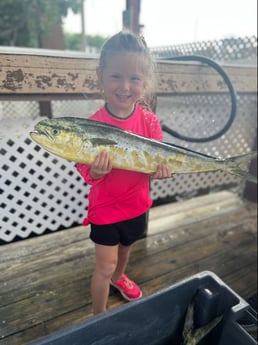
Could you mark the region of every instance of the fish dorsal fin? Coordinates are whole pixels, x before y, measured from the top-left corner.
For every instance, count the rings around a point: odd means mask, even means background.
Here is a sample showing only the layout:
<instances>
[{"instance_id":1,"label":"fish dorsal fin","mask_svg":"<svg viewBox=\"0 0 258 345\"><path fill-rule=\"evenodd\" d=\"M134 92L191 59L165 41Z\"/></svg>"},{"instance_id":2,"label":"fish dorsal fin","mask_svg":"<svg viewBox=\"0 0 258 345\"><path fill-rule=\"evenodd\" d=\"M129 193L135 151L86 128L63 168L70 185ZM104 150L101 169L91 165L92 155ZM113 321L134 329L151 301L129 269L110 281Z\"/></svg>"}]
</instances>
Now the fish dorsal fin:
<instances>
[{"instance_id":1,"label":"fish dorsal fin","mask_svg":"<svg viewBox=\"0 0 258 345\"><path fill-rule=\"evenodd\" d=\"M104 146L117 145L117 142L114 141L109 139L97 138L93 138L89 140L92 142L93 146L104 145Z\"/></svg>"},{"instance_id":2,"label":"fish dorsal fin","mask_svg":"<svg viewBox=\"0 0 258 345\"><path fill-rule=\"evenodd\" d=\"M185 147L181 146L168 142L162 142L165 144L172 147L177 148L181 150L187 150L187 151L192 153L197 154L204 157L213 159L217 159L218 158L208 155L207 155L203 153L198 152Z\"/></svg>"}]
</instances>

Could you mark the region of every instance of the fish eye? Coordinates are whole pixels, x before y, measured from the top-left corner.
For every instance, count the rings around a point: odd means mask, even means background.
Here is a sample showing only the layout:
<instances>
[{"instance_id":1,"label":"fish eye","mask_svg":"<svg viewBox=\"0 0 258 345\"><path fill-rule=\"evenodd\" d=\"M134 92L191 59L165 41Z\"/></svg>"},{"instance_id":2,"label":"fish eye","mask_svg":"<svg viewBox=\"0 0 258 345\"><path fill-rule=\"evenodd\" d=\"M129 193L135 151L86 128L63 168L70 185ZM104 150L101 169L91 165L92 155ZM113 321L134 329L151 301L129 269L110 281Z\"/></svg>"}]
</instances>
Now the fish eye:
<instances>
[{"instance_id":1,"label":"fish eye","mask_svg":"<svg viewBox=\"0 0 258 345\"><path fill-rule=\"evenodd\" d=\"M53 129L52 132L52 134L56 136L57 135L61 132L57 129Z\"/></svg>"}]
</instances>

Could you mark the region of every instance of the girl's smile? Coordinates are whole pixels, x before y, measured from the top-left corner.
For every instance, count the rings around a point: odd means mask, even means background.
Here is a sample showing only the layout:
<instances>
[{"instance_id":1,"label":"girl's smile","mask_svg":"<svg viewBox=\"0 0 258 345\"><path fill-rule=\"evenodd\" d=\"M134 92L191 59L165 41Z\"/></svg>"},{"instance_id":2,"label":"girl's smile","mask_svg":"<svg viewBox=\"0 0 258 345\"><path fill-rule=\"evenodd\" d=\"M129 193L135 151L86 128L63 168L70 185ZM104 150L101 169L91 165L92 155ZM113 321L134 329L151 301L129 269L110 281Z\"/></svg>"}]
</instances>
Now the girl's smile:
<instances>
[{"instance_id":1,"label":"girl's smile","mask_svg":"<svg viewBox=\"0 0 258 345\"><path fill-rule=\"evenodd\" d=\"M145 81L143 71L143 65L142 58L135 53L127 52L117 53L111 56L103 71L98 70L99 79L103 88L109 110L115 115L122 118L126 118L134 109L135 103L143 96L145 85Z\"/></svg>"}]
</instances>

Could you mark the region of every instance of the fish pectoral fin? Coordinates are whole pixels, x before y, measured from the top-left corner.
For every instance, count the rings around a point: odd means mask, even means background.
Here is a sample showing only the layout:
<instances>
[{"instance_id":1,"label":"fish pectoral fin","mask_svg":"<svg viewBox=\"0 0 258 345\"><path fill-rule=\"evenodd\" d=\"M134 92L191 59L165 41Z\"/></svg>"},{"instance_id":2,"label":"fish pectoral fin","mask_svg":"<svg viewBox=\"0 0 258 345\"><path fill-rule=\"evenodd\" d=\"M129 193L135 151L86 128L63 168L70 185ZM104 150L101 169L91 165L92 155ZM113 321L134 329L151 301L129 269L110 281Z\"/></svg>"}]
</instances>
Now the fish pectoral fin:
<instances>
[{"instance_id":1,"label":"fish pectoral fin","mask_svg":"<svg viewBox=\"0 0 258 345\"><path fill-rule=\"evenodd\" d=\"M117 145L117 142L114 141L109 139L97 138L94 138L90 139L90 140L93 146L97 146L101 145L106 146L113 145Z\"/></svg>"}]
</instances>

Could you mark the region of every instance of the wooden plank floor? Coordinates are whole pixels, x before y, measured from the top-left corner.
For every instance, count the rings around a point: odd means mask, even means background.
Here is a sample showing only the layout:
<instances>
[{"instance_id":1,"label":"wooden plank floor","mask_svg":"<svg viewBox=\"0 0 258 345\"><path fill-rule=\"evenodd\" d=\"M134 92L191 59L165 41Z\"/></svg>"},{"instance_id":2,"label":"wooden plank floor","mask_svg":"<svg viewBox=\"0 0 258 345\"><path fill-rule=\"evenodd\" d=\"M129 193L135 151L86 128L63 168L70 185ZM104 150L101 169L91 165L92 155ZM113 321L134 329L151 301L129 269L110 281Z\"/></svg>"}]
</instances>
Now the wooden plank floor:
<instances>
[{"instance_id":1,"label":"wooden plank floor","mask_svg":"<svg viewBox=\"0 0 258 345\"><path fill-rule=\"evenodd\" d=\"M128 275L139 283L145 296L193 275L205 270L213 271L236 292L245 299L257 293L257 204L241 200L234 193L223 191L189 200L151 208L148 237L137 242L134 247L127 271ZM94 246L88 238L88 229L80 227L5 245L0 246L0 345L20 345L81 321L92 316L89 290L91 274L94 266ZM109 310L125 303L118 293L110 292Z\"/></svg>"}]
</instances>

